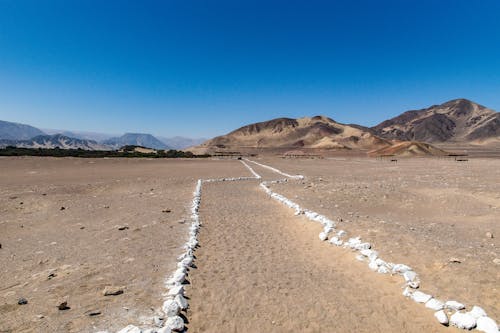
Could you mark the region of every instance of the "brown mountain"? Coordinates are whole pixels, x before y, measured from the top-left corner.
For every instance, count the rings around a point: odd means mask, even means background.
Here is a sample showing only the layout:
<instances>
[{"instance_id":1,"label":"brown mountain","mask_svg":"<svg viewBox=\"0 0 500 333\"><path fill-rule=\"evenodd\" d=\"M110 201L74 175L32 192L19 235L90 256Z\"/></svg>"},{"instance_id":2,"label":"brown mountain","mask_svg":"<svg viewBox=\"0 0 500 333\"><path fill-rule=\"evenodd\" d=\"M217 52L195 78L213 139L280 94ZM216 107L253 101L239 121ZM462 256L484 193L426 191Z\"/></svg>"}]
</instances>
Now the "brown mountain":
<instances>
[{"instance_id":1,"label":"brown mountain","mask_svg":"<svg viewBox=\"0 0 500 333\"><path fill-rule=\"evenodd\" d=\"M374 134L387 139L394 139L410 141L421 141L434 143L441 142L479 143L488 142L494 140L500 140L500 113L494 111L471 101L464 99L456 99L440 105L435 105L425 109L408 111L394 118L385 121L376 126L371 128Z\"/></svg>"},{"instance_id":2,"label":"brown mountain","mask_svg":"<svg viewBox=\"0 0 500 333\"><path fill-rule=\"evenodd\" d=\"M443 156L448 154L448 153L429 144L421 142L407 141L400 142L395 142L392 146L380 148L375 150L368 153L368 155L373 157L378 156L430 156L428 155L437 156Z\"/></svg>"},{"instance_id":3,"label":"brown mountain","mask_svg":"<svg viewBox=\"0 0 500 333\"><path fill-rule=\"evenodd\" d=\"M328 149L374 149L389 146L391 143L374 135L369 131L338 123L331 119L324 116L315 116L296 119L286 118L279 118L242 127L225 135L216 137L205 142L201 145L190 149L197 152L230 151L245 149L278 148L283 149L307 148Z\"/></svg>"}]
</instances>

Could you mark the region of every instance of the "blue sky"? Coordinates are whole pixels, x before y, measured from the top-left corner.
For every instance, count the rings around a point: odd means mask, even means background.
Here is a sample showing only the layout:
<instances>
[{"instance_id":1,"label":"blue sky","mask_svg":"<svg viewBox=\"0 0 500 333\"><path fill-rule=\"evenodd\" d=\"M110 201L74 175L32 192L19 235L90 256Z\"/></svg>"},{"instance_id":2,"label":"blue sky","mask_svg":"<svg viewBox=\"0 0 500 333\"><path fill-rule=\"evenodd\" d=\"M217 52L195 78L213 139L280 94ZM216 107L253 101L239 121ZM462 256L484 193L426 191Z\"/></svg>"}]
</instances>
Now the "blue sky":
<instances>
[{"instance_id":1,"label":"blue sky","mask_svg":"<svg viewBox=\"0 0 500 333\"><path fill-rule=\"evenodd\" d=\"M436 0L270 1L188 1L114 1L72 0L50 1L0 0L0 119L28 123L38 127L117 133L136 131L168 136L208 137L224 133L248 123L280 117L297 117L324 114L340 122L372 125L407 110L425 107L459 97L467 98L500 111L500 0Z\"/></svg>"}]
</instances>

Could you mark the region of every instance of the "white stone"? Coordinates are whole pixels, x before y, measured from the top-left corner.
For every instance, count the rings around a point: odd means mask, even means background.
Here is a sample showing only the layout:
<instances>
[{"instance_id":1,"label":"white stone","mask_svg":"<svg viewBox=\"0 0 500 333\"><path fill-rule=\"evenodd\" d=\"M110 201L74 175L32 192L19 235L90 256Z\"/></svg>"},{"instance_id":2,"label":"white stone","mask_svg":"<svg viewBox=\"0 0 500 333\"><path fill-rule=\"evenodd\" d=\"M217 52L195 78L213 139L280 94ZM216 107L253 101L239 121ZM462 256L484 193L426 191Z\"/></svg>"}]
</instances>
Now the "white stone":
<instances>
[{"instance_id":1,"label":"white stone","mask_svg":"<svg viewBox=\"0 0 500 333\"><path fill-rule=\"evenodd\" d=\"M338 238L338 237L335 236L333 237L328 241L332 244L337 246L341 246L343 242L343 241Z\"/></svg>"},{"instance_id":2,"label":"white stone","mask_svg":"<svg viewBox=\"0 0 500 333\"><path fill-rule=\"evenodd\" d=\"M182 331L184 328L184 322L182 318L178 316L174 316L176 317L171 317L167 318L166 322L164 327L168 328L173 331Z\"/></svg>"},{"instance_id":3,"label":"white stone","mask_svg":"<svg viewBox=\"0 0 500 333\"><path fill-rule=\"evenodd\" d=\"M178 294L182 294L184 293L184 289L182 285L175 285L168 291L168 295L171 296L175 297Z\"/></svg>"},{"instance_id":4,"label":"white stone","mask_svg":"<svg viewBox=\"0 0 500 333\"><path fill-rule=\"evenodd\" d=\"M477 326L476 325L476 319L470 315L466 313L455 312L450 318L450 324L458 328L465 329L472 329Z\"/></svg>"},{"instance_id":5,"label":"white stone","mask_svg":"<svg viewBox=\"0 0 500 333\"><path fill-rule=\"evenodd\" d=\"M417 274L413 271L409 270L410 271L405 271L403 274L403 276L406 282L410 282L415 280L417 278Z\"/></svg>"},{"instance_id":6,"label":"white stone","mask_svg":"<svg viewBox=\"0 0 500 333\"><path fill-rule=\"evenodd\" d=\"M402 296L409 297L412 295L412 290L408 287L406 287L403 292L402 294L404 295Z\"/></svg>"},{"instance_id":7,"label":"white stone","mask_svg":"<svg viewBox=\"0 0 500 333\"><path fill-rule=\"evenodd\" d=\"M420 291L416 291L411 295L411 299L418 303L425 303L431 299L433 297Z\"/></svg>"},{"instance_id":8,"label":"white stone","mask_svg":"<svg viewBox=\"0 0 500 333\"><path fill-rule=\"evenodd\" d=\"M158 333L172 333L172 330L171 329L167 327L164 327L159 329L155 332Z\"/></svg>"},{"instance_id":9,"label":"white stone","mask_svg":"<svg viewBox=\"0 0 500 333\"><path fill-rule=\"evenodd\" d=\"M142 333L142 330L139 328L133 325L129 325L119 331L116 333Z\"/></svg>"},{"instance_id":10,"label":"white stone","mask_svg":"<svg viewBox=\"0 0 500 333\"><path fill-rule=\"evenodd\" d=\"M385 266L386 264L387 263L383 260L379 258L377 258L374 260L377 265L380 266Z\"/></svg>"},{"instance_id":11,"label":"white stone","mask_svg":"<svg viewBox=\"0 0 500 333\"><path fill-rule=\"evenodd\" d=\"M346 232L343 230L339 230L337 233L337 235L339 238L344 236L345 234L346 236Z\"/></svg>"},{"instance_id":12,"label":"white stone","mask_svg":"<svg viewBox=\"0 0 500 333\"><path fill-rule=\"evenodd\" d=\"M364 261L365 259L365 257L361 255L356 255L355 259L356 258L358 261Z\"/></svg>"},{"instance_id":13,"label":"white stone","mask_svg":"<svg viewBox=\"0 0 500 333\"><path fill-rule=\"evenodd\" d=\"M488 317L484 316L483 317L479 317L477 320L477 325L476 330L481 331L489 333L496 333L500 332L498 326L494 320Z\"/></svg>"},{"instance_id":14,"label":"white stone","mask_svg":"<svg viewBox=\"0 0 500 333\"><path fill-rule=\"evenodd\" d=\"M436 311L441 310L444 308L444 303L434 298L431 299L425 303L425 305L426 307Z\"/></svg>"},{"instance_id":15,"label":"white stone","mask_svg":"<svg viewBox=\"0 0 500 333\"><path fill-rule=\"evenodd\" d=\"M392 268L392 272L395 273L397 273L402 274L408 271L409 271L413 270L408 266L403 264L397 264Z\"/></svg>"},{"instance_id":16,"label":"white stone","mask_svg":"<svg viewBox=\"0 0 500 333\"><path fill-rule=\"evenodd\" d=\"M319 239L322 241L324 241L328 239L328 234L325 232L321 232L319 235Z\"/></svg>"},{"instance_id":17,"label":"white stone","mask_svg":"<svg viewBox=\"0 0 500 333\"><path fill-rule=\"evenodd\" d=\"M449 324L449 320L446 314L443 310L441 310L434 313L435 318L443 325L447 325Z\"/></svg>"},{"instance_id":18,"label":"white stone","mask_svg":"<svg viewBox=\"0 0 500 333\"><path fill-rule=\"evenodd\" d=\"M481 307L477 306L473 306L473 308L468 313L476 319L487 316L486 312Z\"/></svg>"},{"instance_id":19,"label":"white stone","mask_svg":"<svg viewBox=\"0 0 500 333\"><path fill-rule=\"evenodd\" d=\"M164 301L162 309L166 316L169 317L177 316L179 313L181 309L180 305L175 300L169 299L169 300Z\"/></svg>"},{"instance_id":20,"label":"white stone","mask_svg":"<svg viewBox=\"0 0 500 333\"><path fill-rule=\"evenodd\" d=\"M458 311L459 310L465 309L465 305L456 301L452 301L454 300L445 302L445 308Z\"/></svg>"},{"instance_id":21,"label":"white stone","mask_svg":"<svg viewBox=\"0 0 500 333\"><path fill-rule=\"evenodd\" d=\"M360 250L366 250L371 248L371 244L369 243L362 243L357 245L356 244L355 249Z\"/></svg>"},{"instance_id":22,"label":"white stone","mask_svg":"<svg viewBox=\"0 0 500 333\"><path fill-rule=\"evenodd\" d=\"M179 294L174 298L174 299L182 310L183 310L187 309L188 305L188 303L184 296Z\"/></svg>"},{"instance_id":23,"label":"white stone","mask_svg":"<svg viewBox=\"0 0 500 333\"><path fill-rule=\"evenodd\" d=\"M378 269L378 265L374 262L376 261L370 261L368 266L370 270L371 269L373 271L377 271Z\"/></svg>"},{"instance_id":24,"label":"white stone","mask_svg":"<svg viewBox=\"0 0 500 333\"><path fill-rule=\"evenodd\" d=\"M378 270L376 271L381 274L385 274L389 273L389 269L388 271L387 267L383 266L379 266Z\"/></svg>"}]
</instances>

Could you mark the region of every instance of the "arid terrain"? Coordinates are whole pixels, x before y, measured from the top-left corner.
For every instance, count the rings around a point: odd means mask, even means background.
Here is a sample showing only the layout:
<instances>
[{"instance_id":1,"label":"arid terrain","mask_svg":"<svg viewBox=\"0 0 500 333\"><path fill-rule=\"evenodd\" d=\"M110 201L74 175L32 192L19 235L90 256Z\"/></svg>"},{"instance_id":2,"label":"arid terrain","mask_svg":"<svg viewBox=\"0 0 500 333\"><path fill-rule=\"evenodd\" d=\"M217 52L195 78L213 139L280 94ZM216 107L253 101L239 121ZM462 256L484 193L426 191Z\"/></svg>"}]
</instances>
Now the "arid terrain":
<instances>
[{"instance_id":1,"label":"arid terrain","mask_svg":"<svg viewBox=\"0 0 500 333\"><path fill-rule=\"evenodd\" d=\"M154 315L161 316L165 280L175 268L176 258L187 238L189 211L196 179L253 176L238 159L196 160L0 158L0 175L0 332L114 332L130 324L152 327ZM188 332L349 332L451 332L459 330L442 326L435 319L432 311L402 296L403 286L401 277L374 273L349 250L318 240L320 226L271 199L258 185L263 180L282 179L282 175L252 164L261 179L204 183L199 214L202 225L198 237L200 247L196 251L196 269L191 270L185 287L190 306L186 315ZM441 299L462 301L468 308L478 304L494 319L499 319L500 243L500 160L472 158L465 162L444 158L381 159L351 156L319 159L257 157L252 159L291 174L302 174L306 178L271 185L271 189L305 207L337 221L337 228L345 230L349 237L360 236L389 261L410 265L421 276L421 289ZM122 294L111 296L102 295L107 286L123 290ZM57 306L65 300L70 309L60 311ZM20 297L29 302L18 306Z\"/></svg>"}]
</instances>

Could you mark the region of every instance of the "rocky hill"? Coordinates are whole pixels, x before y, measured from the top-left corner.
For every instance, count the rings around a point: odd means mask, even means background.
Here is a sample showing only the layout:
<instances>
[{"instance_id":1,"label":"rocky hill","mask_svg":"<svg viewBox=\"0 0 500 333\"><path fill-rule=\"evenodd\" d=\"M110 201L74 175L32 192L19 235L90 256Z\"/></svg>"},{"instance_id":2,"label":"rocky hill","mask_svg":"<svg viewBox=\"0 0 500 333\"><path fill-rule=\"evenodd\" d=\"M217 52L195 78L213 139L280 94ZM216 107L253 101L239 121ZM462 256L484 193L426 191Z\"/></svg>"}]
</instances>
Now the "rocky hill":
<instances>
[{"instance_id":1,"label":"rocky hill","mask_svg":"<svg viewBox=\"0 0 500 333\"><path fill-rule=\"evenodd\" d=\"M365 130L338 123L331 119L324 116L315 116L296 119L288 118L279 118L268 121L251 124L240 128L226 135L213 138L194 148L198 152L208 152L216 150L235 150L243 148L306 148L329 149L373 149L391 145L388 140L382 139Z\"/></svg>"},{"instance_id":2,"label":"rocky hill","mask_svg":"<svg viewBox=\"0 0 500 333\"><path fill-rule=\"evenodd\" d=\"M169 147L157 138L150 134L138 133L127 133L120 137L116 137L112 138L102 141L102 143L115 149L117 149L123 146L139 146L156 149L169 149Z\"/></svg>"},{"instance_id":3,"label":"rocky hill","mask_svg":"<svg viewBox=\"0 0 500 333\"><path fill-rule=\"evenodd\" d=\"M111 147L100 144L95 141L91 140L85 140L68 137L59 133L54 135L39 135L27 140L0 140L0 147L13 146L24 148L50 148L73 149L96 150L109 150Z\"/></svg>"},{"instance_id":4,"label":"rocky hill","mask_svg":"<svg viewBox=\"0 0 500 333\"><path fill-rule=\"evenodd\" d=\"M45 133L39 129L29 125L23 124L4 121L0 121L0 140L27 140L39 135L45 135Z\"/></svg>"},{"instance_id":5,"label":"rocky hill","mask_svg":"<svg viewBox=\"0 0 500 333\"><path fill-rule=\"evenodd\" d=\"M425 109L408 111L394 118L387 120L372 128L373 133L383 138L392 139L429 142L431 143L446 142L471 143L481 143L488 142L492 140L500 140L500 113L494 111L483 106L466 99L456 99L440 105L435 105Z\"/></svg>"}]
</instances>

